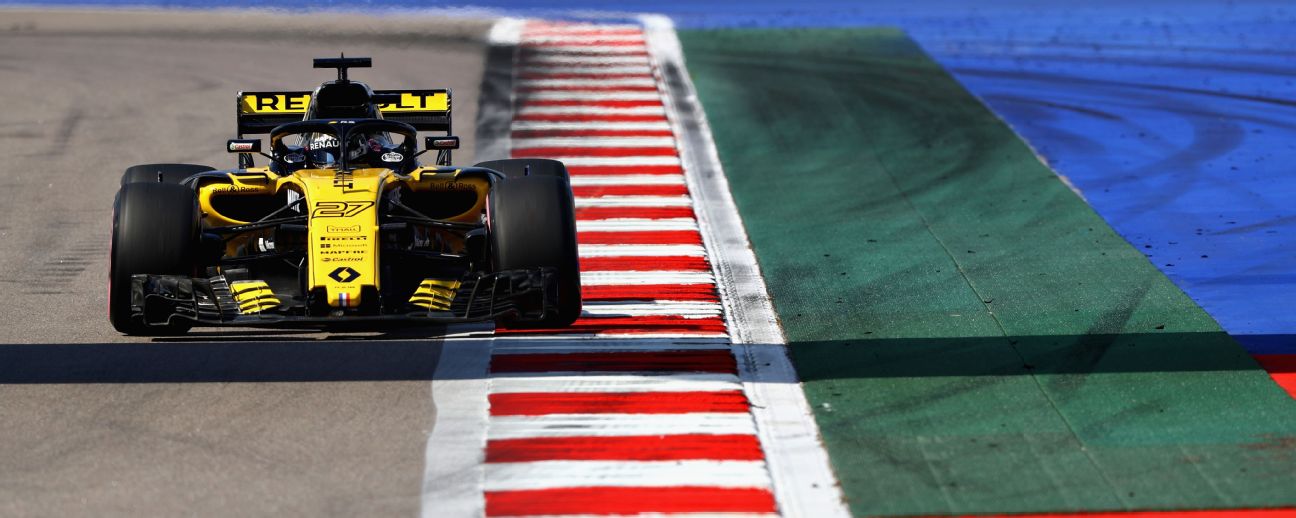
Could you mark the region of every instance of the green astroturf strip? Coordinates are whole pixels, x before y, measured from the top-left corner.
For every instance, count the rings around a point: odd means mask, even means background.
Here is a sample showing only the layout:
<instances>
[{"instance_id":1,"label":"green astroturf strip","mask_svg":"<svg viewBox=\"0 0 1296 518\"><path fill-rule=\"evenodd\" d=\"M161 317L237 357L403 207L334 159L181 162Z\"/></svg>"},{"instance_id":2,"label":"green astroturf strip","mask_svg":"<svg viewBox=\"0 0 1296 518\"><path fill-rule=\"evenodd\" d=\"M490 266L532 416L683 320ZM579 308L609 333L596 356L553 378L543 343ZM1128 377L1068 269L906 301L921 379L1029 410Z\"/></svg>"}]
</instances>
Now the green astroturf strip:
<instances>
[{"instance_id":1,"label":"green astroturf strip","mask_svg":"<svg viewBox=\"0 0 1296 518\"><path fill-rule=\"evenodd\" d=\"M886 29L681 31L680 36L724 165L791 347L792 355L852 510L859 515L1281 506L1296 504L1296 406L1216 323L1115 233L1002 123L899 31Z\"/></svg>"}]
</instances>

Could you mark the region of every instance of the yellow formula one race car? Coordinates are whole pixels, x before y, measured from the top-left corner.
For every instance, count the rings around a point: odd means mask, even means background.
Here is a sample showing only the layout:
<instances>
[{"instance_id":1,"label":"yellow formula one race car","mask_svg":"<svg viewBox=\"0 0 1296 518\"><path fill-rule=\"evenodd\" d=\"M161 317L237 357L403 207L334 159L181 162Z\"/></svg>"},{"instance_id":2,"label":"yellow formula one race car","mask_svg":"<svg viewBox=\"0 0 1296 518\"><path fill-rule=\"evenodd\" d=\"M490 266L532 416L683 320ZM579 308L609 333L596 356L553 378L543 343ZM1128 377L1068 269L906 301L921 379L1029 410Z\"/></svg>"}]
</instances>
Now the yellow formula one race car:
<instances>
[{"instance_id":1,"label":"yellow formula one race car","mask_svg":"<svg viewBox=\"0 0 1296 518\"><path fill-rule=\"evenodd\" d=\"M460 141L451 135L449 90L378 91L347 78L347 68L370 67L370 58L315 59L315 68L336 68L339 76L310 92L241 92L238 97L238 137L226 144L239 158L239 168L227 170L188 164L150 164L127 168L115 201L111 257L109 315L113 327L126 334L167 334L184 332L193 326L326 325L355 322L446 322L493 321L506 326L566 326L579 317L581 306L573 198L566 170L561 161L525 159L501 160L465 167L450 167L451 152ZM428 150L436 153L436 165L422 166L415 159ZM430 132L423 153L417 150L418 131ZM262 140L243 137L268 133L269 153L262 153ZM253 154L268 157L268 166L255 167Z\"/></svg>"}]
</instances>

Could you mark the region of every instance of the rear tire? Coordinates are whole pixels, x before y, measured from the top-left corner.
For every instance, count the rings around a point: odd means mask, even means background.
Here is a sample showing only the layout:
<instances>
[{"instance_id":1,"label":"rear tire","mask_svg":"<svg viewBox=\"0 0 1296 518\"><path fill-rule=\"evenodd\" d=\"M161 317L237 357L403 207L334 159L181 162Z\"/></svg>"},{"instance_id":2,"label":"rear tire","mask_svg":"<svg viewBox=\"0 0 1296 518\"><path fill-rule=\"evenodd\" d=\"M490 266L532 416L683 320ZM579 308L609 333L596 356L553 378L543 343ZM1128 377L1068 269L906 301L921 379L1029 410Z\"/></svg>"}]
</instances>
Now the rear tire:
<instances>
[{"instance_id":1,"label":"rear tire","mask_svg":"<svg viewBox=\"0 0 1296 518\"><path fill-rule=\"evenodd\" d=\"M567 179L550 176L531 176L507 179L496 183L488 196L489 224L492 257L496 271L540 267L551 267L558 271L558 310L540 322L526 322L509 319L497 322L506 327L560 327L572 324L581 314L581 290L573 196Z\"/></svg>"},{"instance_id":2,"label":"rear tire","mask_svg":"<svg viewBox=\"0 0 1296 518\"><path fill-rule=\"evenodd\" d=\"M187 331L192 324L186 321L164 326L147 326L140 320L131 316L131 276L136 274L193 275L199 232L199 212L194 191L182 185L165 183L129 183L121 187L115 201L110 263L109 317L114 329L129 335L179 334Z\"/></svg>"},{"instance_id":3,"label":"rear tire","mask_svg":"<svg viewBox=\"0 0 1296 518\"><path fill-rule=\"evenodd\" d=\"M569 179L569 174L563 162L549 159L522 158L524 159L507 159L490 161L478 163L474 166L495 170L502 173L509 178L517 178L531 176L545 176L560 177L564 179Z\"/></svg>"},{"instance_id":4,"label":"rear tire","mask_svg":"<svg viewBox=\"0 0 1296 518\"><path fill-rule=\"evenodd\" d=\"M178 184L191 175L216 170L210 166L191 164L148 164L138 165L127 168L121 180L121 185L133 183L157 183Z\"/></svg>"}]
</instances>

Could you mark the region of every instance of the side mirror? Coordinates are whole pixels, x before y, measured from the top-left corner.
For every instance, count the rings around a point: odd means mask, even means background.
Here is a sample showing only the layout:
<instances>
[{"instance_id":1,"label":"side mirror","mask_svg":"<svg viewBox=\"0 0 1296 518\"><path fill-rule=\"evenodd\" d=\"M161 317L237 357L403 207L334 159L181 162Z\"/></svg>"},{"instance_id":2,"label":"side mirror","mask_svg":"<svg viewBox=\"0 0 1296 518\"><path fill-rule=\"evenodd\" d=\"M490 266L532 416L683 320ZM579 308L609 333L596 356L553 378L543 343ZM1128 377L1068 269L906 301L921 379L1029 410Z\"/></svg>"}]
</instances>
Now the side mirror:
<instances>
[{"instance_id":1,"label":"side mirror","mask_svg":"<svg viewBox=\"0 0 1296 518\"><path fill-rule=\"evenodd\" d=\"M456 136L443 136L439 137L429 136L425 138L425 145L427 150L449 150L458 149L460 146L460 139Z\"/></svg>"},{"instance_id":2,"label":"side mirror","mask_svg":"<svg viewBox=\"0 0 1296 518\"><path fill-rule=\"evenodd\" d=\"M231 139L227 141L227 151L230 153L260 153L261 149L261 139Z\"/></svg>"}]
</instances>

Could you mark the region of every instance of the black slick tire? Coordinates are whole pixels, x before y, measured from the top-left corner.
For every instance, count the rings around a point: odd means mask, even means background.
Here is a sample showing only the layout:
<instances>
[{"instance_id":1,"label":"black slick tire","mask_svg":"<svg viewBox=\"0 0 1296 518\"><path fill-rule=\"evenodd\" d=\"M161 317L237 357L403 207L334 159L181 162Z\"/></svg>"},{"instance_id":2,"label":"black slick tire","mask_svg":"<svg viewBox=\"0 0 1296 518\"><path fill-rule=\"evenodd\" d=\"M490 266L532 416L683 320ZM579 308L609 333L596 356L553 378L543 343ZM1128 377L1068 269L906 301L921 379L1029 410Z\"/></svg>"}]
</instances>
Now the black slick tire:
<instances>
[{"instance_id":1,"label":"black slick tire","mask_svg":"<svg viewBox=\"0 0 1296 518\"><path fill-rule=\"evenodd\" d=\"M530 176L507 179L497 182L488 196L489 226L493 263L497 271L523 268L552 267L558 272L558 311L550 313L544 320L538 322L512 321L506 320L497 323L506 327L560 327L569 325L581 315L581 290L573 196L567 179L551 176Z\"/></svg>"},{"instance_id":2,"label":"black slick tire","mask_svg":"<svg viewBox=\"0 0 1296 518\"><path fill-rule=\"evenodd\" d=\"M115 201L110 256L109 320L115 329L125 334L136 335L176 334L186 332L190 326L187 321L166 326L145 326L142 321L131 317L131 276L136 274L193 275L199 231L199 212L194 191L182 185L163 183L132 183L121 186Z\"/></svg>"},{"instance_id":3,"label":"black slick tire","mask_svg":"<svg viewBox=\"0 0 1296 518\"><path fill-rule=\"evenodd\" d=\"M489 161L478 163L475 167L488 168L502 173L509 178L515 178L531 176L543 176L560 177L564 179L569 179L569 175L565 166L561 161L546 159L524 158L520 159L506 159Z\"/></svg>"},{"instance_id":4,"label":"black slick tire","mask_svg":"<svg viewBox=\"0 0 1296 518\"><path fill-rule=\"evenodd\" d=\"M178 184L185 179L195 174L216 170L210 166L191 164L174 164L162 163L160 164L146 164L133 166L126 169L121 180L121 185L133 183L157 183Z\"/></svg>"}]
</instances>

